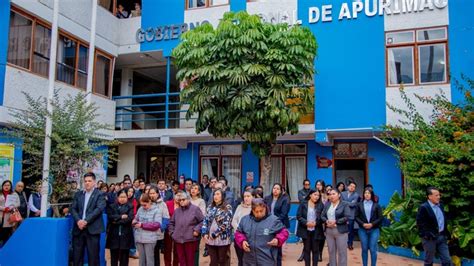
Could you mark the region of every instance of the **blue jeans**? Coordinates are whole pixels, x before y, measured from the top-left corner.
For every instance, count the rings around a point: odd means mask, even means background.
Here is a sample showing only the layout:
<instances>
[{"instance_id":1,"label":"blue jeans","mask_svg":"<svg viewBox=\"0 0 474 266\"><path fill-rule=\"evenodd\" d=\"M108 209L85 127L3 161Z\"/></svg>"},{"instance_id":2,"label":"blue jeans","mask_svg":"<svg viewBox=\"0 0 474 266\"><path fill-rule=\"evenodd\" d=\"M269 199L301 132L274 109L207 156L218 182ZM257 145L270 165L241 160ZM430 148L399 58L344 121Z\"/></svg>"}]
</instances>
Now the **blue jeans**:
<instances>
[{"instance_id":1,"label":"blue jeans","mask_svg":"<svg viewBox=\"0 0 474 266\"><path fill-rule=\"evenodd\" d=\"M448 266L452 265L452 264L447 243L447 239L446 236L441 234L434 239L430 240L422 239L423 248L425 252L425 256L424 265L433 265L433 260L435 256L436 252L438 252L442 265L443 266Z\"/></svg>"},{"instance_id":2,"label":"blue jeans","mask_svg":"<svg viewBox=\"0 0 474 266\"><path fill-rule=\"evenodd\" d=\"M349 218L348 225L349 229L348 236L348 240L347 242L348 246L352 246L353 245L354 233L354 221L356 220L350 219Z\"/></svg>"},{"instance_id":3,"label":"blue jeans","mask_svg":"<svg viewBox=\"0 0 474 266\"><path fill-rule=\"evenodd\" d=\"M359 228L358 233L361 244L363 266L367 266L368 264L368 252L370 249L371 259L371 264L372 266L376 266L377 258L377 254L378 240L380 235L380 231L379 228L369 229L370 230L365 229L362 227L363 228Z\"/></svg>"}]
</instances>

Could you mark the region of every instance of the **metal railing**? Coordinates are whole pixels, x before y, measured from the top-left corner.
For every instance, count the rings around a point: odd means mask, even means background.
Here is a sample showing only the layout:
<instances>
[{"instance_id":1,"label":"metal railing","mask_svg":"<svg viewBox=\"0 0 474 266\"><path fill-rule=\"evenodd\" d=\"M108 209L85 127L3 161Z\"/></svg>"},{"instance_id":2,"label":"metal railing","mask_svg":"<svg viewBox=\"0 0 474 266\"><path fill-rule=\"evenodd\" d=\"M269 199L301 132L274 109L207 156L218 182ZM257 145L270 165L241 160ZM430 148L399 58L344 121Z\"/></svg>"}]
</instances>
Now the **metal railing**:
<instances>
[{"instance_id":1,"label":"metal railing","mask_svg":"<svg viewBox=\"0 0 474 266\"><path fill-rule=\"evenodd\" d=\"M172 92L168 93L158 93L122 96L115 96L111 98L116 101L116 129L124 130L139 129L155 129L180 128L180 120L185 120L185 116L180 113L185 113L188 109L182 109L181 103L179 100L179 92Z\"/></svg>"}]
</instances>

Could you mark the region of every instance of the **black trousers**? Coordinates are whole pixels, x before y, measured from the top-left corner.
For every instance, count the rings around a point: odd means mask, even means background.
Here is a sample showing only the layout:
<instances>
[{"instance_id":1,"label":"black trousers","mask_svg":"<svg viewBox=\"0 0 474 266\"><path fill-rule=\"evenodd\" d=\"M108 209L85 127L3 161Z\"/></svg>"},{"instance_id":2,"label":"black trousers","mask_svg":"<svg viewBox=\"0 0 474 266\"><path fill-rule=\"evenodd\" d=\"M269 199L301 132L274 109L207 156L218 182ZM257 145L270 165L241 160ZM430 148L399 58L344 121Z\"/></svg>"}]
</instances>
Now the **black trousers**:
<instances>
[{"instance_id":1,"label":"black trousers","mask_svg":"<svg viewBox=\"0 0 474 266\"><path fill-rule=\"evenodd\" d=\"M323 238L323 239L319 241L319 257L323 258L322 257L322 255L325 243L325 238Z\"/></svg>"},{"instance_id":2,"label":"black trousers","mask_svg":"<svg viewBox=\"0 0 474 266\"><path fill-rule=\"evenodd\" d=\"M86 230L82 230L78 235L73 235L73 260L74 266L83 266L84 262L84 249L87 248L88 260L88 266L99 266L100 264L99 254L100 244L100 234L94 235L88 233L86 228Z\"/></svg>"},{"instance_id":3,"label":"black trousers","mask_svg":"<svg viewBox=\"0 0 474 266\"><path fill-rule=\"evenodd\" d=\"M119 266L117 265L124 266L128 266L129 264L129 249L110 249L111 259L111 266Z\"/></svg>"},{"instance_id":4,"label":"black trousers","mask_svg":"<svg viewBox=\"0 0 474 266\"><path fill-rule=\"evenodd\" d=\"M160 266L160 256L163 243L163 240L158 240L156 243L154 250L154 256L155 266Z\"/></svg>"},{"instance_id":5,"label":"black trousers","mask_svg":"<svg viewBox=\"0 0 474 266\"><path fill-rule=\"evenodd\" d=\"M318 265L319 254L319 250L320 240L316 240L315 237L315 232L313 231L308 231L308 237L304 239L303 238L304 248L304 256L305 266Z\"/></svg>"},{"instance_id":6,"label":"black trousers","mask_svg":"<svg viewBox=\"0 0 474 266\"><path fill-rule=\"evenodd\" d=\"M243 257L244 253L243 249L242 249L235 243L234 242L234 246L237 258L238 258L238 266L243 266Z\"/></svg>"},{"instance_id":7,"label":"black trousers","mask_svg":"<svg viewBox=\"0 0 474 266\"><path fill-rule=\"evenodd\" d=\"M211 259L210 266L230 266L230 245L222 246L217 246L207 245L210 258Z\"/></svg>"},{"instance_id":8,"label":"black trousers","mask_svg":"<svg viewBox=\"0 0 474 266\"><path fill-rule=\"evenodd\" d=\"M0 230L0 241L3 242L2 245L5 245L8 240L11 236L13 231L12 229L14 228L10 227L1 227Z\"/></svg>"}]
</instances>

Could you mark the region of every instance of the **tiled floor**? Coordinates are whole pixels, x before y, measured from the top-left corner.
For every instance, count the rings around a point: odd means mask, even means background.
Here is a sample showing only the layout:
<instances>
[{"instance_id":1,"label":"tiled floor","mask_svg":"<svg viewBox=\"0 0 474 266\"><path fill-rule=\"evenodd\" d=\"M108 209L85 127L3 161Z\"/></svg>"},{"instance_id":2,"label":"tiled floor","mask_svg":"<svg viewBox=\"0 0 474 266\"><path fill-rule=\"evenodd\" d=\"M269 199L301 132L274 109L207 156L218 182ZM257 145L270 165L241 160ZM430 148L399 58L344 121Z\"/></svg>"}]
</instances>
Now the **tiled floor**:
<instances>
[{"instance_id":1,"label":"tiled floor","mask_svg":"<svg viewBox=\"0 0 474 266\"><path fill-rule=\"evenodd\" d=\"M396 266L410 266L421 265L424 263L422 261L414 260L403 257L396 256L384 253L379 252L378 255L377 265ZM302 244L285 244L283 252L283 265L304 265L304 262L297 262L297 259L301 253L303 246ZM354 244L354 250L348 250L348 265L362 265L359 242L355 241ZM320 265L326 266L328 262L328 258L327 247L325 247L323 253L323 262L318 264ZM237 258L236 258L233 246L231 246L232 256L231 261L231 265L237 265ZM209 257L203 258L201 255L200 260L200 265L209 265ZM134 259L130 258L130 266L138 266L138 259ZM201 246L201 251L202 253L203 246ZM163 265L163 259L161 265Z\"/></svg>"}]
</instances>

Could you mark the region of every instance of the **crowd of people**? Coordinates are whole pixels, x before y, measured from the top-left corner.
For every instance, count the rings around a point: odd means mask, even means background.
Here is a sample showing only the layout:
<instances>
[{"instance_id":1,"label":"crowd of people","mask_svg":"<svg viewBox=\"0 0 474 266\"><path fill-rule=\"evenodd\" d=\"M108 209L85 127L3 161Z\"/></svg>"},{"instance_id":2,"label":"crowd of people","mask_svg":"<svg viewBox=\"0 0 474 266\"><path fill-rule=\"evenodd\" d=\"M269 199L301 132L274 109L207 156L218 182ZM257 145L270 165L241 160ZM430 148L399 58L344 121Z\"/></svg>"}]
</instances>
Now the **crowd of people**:
<instances>
[{"instance_id":1,"label":"crowd of people","mask_svg":"<svg viewBox=\"0 0 474 266\"><path fill-rule=\"evenodd\" d=\"M224 176L214 177L203 176L200 184L189 178L182 183L175 181L168 184L163 179L154 184L147 184L139 178L132 180L127 174L121 183L109 184L96 180L94 173L85 173L83 181L83 190L77 190L77 183L71 184L70 188L74 193L71 205L61 209L74 220L72 247L73 265L84 265L84 251L87 250L89 265L99 265L99 245L101 233L106 232L106 248L110 249L111 265L128 265L130 257L138 256L140 266L161 265L160 256L163 252L165 266L184 266L199 265L199 256L210 256L210 266L230 265L230 248L233 243L239 265L282 265L282 246L289 237L290 218L290 198L280 183L273 184L269 195L264 197L264 187L245 186L240 196L236 198ZM298 261L304 261L306 266L315 265L322 261L322 255L326 241L330 266L347 266L347 249L353 250L354 233L358 233L361 244L361 254L363 265L368 265L370 250L371 265L376 265L378 241L383 218L382 209L371 185L365 185L361 196L356 191L356 182L339 183L335 188L318 179L313 188L307 178L298 192L297 226L296 235L302 239L303 251ZM427 190L428 201L420 207L417 219L428 262L439 252L444 265L449 265L449 253L446 243L446 218L439 204L440 198L438 189L431 187ZM5 244L17 223L9 218L18 212L23 218L40 216L41 195L38 189L26 197L23 182L18 182L13 190L12 181L3 181L0 197L0 214L1 220L0 241ZM205 247L201 255L199 247L203 240ZM103 220L103 214L107 215L107 226ZM356 222L358 230L353 230Z\"/></svg>"}]
</instances>

